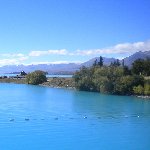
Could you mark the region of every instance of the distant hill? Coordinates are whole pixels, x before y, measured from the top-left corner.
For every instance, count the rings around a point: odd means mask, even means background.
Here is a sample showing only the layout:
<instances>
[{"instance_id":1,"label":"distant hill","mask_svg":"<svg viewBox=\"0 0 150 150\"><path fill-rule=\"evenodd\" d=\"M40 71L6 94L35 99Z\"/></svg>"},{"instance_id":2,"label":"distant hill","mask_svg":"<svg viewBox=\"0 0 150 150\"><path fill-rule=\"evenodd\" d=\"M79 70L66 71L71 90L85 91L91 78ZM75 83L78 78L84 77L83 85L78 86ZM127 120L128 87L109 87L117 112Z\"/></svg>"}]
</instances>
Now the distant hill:
<instances>
[{"instance_id":1,"label":"distant hill","mask_svg":"<svg viewBox=\"0 0 150 150\"><path fill-rule=\"evenodd\" d=\"M1 67L0 68L0 73L6 73L19 72L23 70L24 71L28 73L29 72L31 72L37 70L42 70L48 72L50 74L71 74L80 68L79 65L80 64L70 63L68 64L46 64L30 65L27 66L23 65L9 65Z\"/></svg>"},{"instance_id":2,"label":"distant hill","mask_svg":"<svg viewBox=\"0 0 150 150\"><path fill-rule=\"evenodd\" d=\"M28 66L22 65L9 65L1 67L0 68L0 72L1 74L4 73L19 72L23 70L28 73L29 72L31 72L35 70L42 70L48 72L50 74L71 74L78 70L79 70L80 67L84 65L84 66L88 67L92 66L95 60L99 61L99 57L96 57L89 60L88 61L81 64L70 63L68 64L47 64L29 65ZM147 51L143 52L139 51L128 57L124 58L125 65L131 67L132 63L136 60L140 58L143 59L150 58L150 51ZM113 58L109 58L103 57L104 61L104 65L110 65L110 63L115 61L117 59ZM121 63L124 60L120 60Z\"/></svg>"},{"instance_id":3,"label":"distant hill","mask_svg":"<svg viewBox=\"0 0 150 150\"><path fill-rule=\"evenodd\" d=\"M133 62L138 59L140 58L143 59L150 58L150 51L146 51L144 52L138 51L140 52L137 52L132 55L128 57L124 58L124 60L125 65L129 66L130 67L131 67ZM93 58L86 62L85 62L81 64L87 67L89 67L93 65L95 60L97 59L99 62L99 57L94 57L96 58ZM118 59L113 58L109 58L103 57L104 65L110 65L112 61L113 62L117 60ZM122 63L123 59L118 61L120 61L120 63Z\"/></svg>"},{"instance_id":4,"label":"distant hill","mask_svg":"<svg viewBox=\"0 0 150 150\"><path fill-rule=\"evenodd\" d=\"M88 61L81 64L83 66L89 67L93 65L96 59L98 63L99 59L99 57L94 57L96 58L93 58ZM113 58L109 58L103 57L104 65L110 65L110 63L115 61L117 59Z\"/></svg>"},{"instance_id":5,"label":"distant hill","mask_svg":"<svg viewBox=\"0 0 150 150\"><path fill-rule=\"evenodd\" d=\"M150 51L146 51L144 52L138 51L140 52L137 52L132 55L128 57L124 58L124 61L125 65L129 66L130 67L131 67L133 62L138 59L143 59L150 58Z\"/></svg>"}]
</instances>

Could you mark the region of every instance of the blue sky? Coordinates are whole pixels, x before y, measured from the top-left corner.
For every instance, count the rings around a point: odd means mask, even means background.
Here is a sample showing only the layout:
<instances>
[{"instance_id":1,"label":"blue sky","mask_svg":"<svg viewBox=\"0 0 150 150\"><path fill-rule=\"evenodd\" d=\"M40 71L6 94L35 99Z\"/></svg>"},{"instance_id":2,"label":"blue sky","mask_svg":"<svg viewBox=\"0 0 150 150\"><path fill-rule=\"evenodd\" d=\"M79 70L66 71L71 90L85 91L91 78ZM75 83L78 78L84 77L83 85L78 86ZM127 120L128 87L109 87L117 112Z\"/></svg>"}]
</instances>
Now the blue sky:
<instances>
[{"instance_id":1,"label":"blue sky","mask_svg":"<svg viewBox=\"0 0 150 150\"><path fill-rule=\"evenodd\" d=\"M150 50L150 1L148 0L75 0L5 0L0 0L0 66L4 65L15 64L50 63L84 62L85 61L96 56L100 56L122 58L128 56L133 53L140 50L143 51Z\"/></svg>"}]
</instances>

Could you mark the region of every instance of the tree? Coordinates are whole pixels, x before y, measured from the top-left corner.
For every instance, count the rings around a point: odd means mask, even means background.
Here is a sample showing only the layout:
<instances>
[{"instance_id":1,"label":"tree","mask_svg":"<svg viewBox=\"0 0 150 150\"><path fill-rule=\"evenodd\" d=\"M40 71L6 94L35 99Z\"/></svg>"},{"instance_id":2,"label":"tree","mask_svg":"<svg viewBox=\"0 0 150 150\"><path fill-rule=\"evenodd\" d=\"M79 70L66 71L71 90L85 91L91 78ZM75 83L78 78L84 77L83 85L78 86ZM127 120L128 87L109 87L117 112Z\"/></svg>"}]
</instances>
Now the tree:
<instances>
[{"instance_id":1,"label":"tree","mask_svg":"<svg viewBox=\"0 0 150 150\"><path fill-rule=\"evenodd\" d=\"M116 62L116 66L120 66L121 65L119 59L117 59Z\"/></svg>"},{"instance_id":2,"label":"tree","mask_svg":"<svg viewBox=\"0 0 150 150\"><path fill-rule=\"evenodd\" d=\"M131 70L133 74L142 75L144 70L144 60L143 59L139 59L135 61L134 62L132 65L132 69Z\"/></svg>"},{"instance_id":3,"label":"tree","mask_svg":"<svg viewBox=\"0 0 150 150\"><path fill-rule=\"evenodd\" d=\"M113 94L113 92L114 86L112 81L107 79L108 78L103 78L103 80L101 80L100 88L100 92L103 93Z\"/></svg>"},{"instance_id":4,"label":"tree","mask_svg":"<svg viewBox=\"0 0 150 150\"><path fill-rule=\"evenodd\" d=\"M114 93L116 94L127 95L125 94L130 95L134 93L134 92L133 88L140 85L143 86L144 84L144 78L140 76L131 76L127 75L129 76L124 76L120 78L117 78L115 82Z\"/></svg>"},{"instance_id":5,"label":"tree","mask_svg":"<svg viewBox=\"0 0 150 150\"><path fill-rule=\"evenodd\" d=\"M31 73L29 73L26 77L26 81L28 84L39 85L37 84L42 84L42 83L47 81L46 74L45 72L38 70L36 71L35 71Z\"/></svg>"},{"instance_id":6,"label":"tree","mask_svg":"<svg viewBox=\"0 0 150 150\"><path fill-rule=\"evenodd\" d=\"M76 72L73 77L75 81L75 85L77 89L87 91L95 91L95 87L92 79L93 75L94 68L93 67L91 68L86 68L84 65L81 69L80 67L80 71Z\"/></svg>"},{"instance_id":7,"label":"tree","mask_svg":"<svg viewBox=\"0 0 150 150\"><path fill-rule=\"evenodd\" d=\"M119 59L118 59L113 62L111 62L110 66L117 67L121 65Z\"/></svg>"},{"instance_id":8,"label":"tree","mask_svg":"<svg viewBox=\"0 0 150 150\"><path fill-rule=\"evenodd\" d=\"M129 66L123 66L124 75L131 75L131 70L127 67Z\"/></svg>"},{"instance_id":9,"label":"tree","mask_svg":"<svg viewBox=\"0 0 150 150\"><path fill-rule=\"evenodd\" d=\"M97 64L97 59L95 59L93 66L95 67Z\"/></svg>"},{"instance_id":10,"label":"tree","mask_svg":"<svg viewBox=\"0 0 150 150\"><path fill-rule=\"evenodd\" d=\"M122 67L126 66L125 65L124 58L122 61Z\"/></svg>"},{"instance_id":11,"label":"tree","mask_svg":"<svg viewBox=\"0 0 150 150\"><path fill-rule=\"evenodd\" d=\"M116 94L123 95L140 94L145 93L145 95L148 95L150 92L150 81L146 79L144 81L144 77L140 75L137 75L131 74L131 70L126 66L120 66L119 63L120 63L118 59L118 61L113 62L114 66L105 66L99 67L100 63L99 61L99 65L93 66L88 68L84 67L81 68L80 71L76 72L74 76L75 83L75 87L80 90L90 91L94 91L103 93ZM145 83L145 87L144 85Z\"/></svg>"},{"instance_id":12,"label":"tree","mask_svg":"<svg viewBox=\"0 0 150 150\"><path fill-rule=\"evenodd\" d=\"M146 95L150 95L150 84L145 84L144 87L144 94Z\"/></svg>"},{"instance_id":13,"label":"tree","mask_svg":"<svg viewBox=\"0 0 150 150\"><path fill-rule=\"evenodd\" d=\"M103 58L104 57L100 56L100 60L99 60L98 64L101 68L103 65Z\"/></svg>"},{"instance_id":14,"label":"tree","mask_svg":"<svg viewBox=\"0 0 150 150\"><path fill-rule=\"evenodd\" d=\"M145 94L144 93L144 89L143 86L139 85L134 87L133 88L134 94L141 95Z\"/></svg>"},{"instance_id":15,"label":"tree","mask_svg":"<svg viewBox=\"0 0 150 150\"><path fill-rule=\"evenodd\" d=\"M144 69L143 74L146 76L150 76L150 58L147 58L144 62Z\"/></svg>"}]
</instances>

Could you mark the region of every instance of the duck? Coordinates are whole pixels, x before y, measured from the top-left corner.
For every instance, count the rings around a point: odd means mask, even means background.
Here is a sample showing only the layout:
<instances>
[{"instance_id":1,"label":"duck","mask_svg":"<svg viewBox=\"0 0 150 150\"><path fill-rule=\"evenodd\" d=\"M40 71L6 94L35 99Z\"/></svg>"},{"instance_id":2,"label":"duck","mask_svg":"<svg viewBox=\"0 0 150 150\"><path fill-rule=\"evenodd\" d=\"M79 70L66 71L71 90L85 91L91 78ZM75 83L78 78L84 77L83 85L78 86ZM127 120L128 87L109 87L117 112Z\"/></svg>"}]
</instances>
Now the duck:
<instances>
[{"instance_id":1,"label":"duck","mask_svg":"<svg viewBox=\"0 0 150 150\"><path fill-rule=\"evenodd\" d=\"M11 121L11 122L15 120L13 119L8 120Z\"/></svg>"}]
</instances>

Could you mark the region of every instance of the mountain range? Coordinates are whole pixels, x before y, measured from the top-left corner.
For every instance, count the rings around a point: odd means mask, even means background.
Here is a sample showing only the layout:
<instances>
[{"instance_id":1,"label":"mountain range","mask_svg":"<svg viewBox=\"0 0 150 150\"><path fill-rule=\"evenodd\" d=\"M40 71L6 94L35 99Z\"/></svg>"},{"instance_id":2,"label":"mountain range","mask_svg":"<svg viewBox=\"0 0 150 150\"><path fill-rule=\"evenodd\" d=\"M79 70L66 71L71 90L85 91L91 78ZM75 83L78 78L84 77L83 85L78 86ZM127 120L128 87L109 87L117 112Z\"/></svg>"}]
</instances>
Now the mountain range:
<instances>
[{"instance_id":1,"label":"mountain range","mask_svg":"<svg viewBox=\"0 0 150 150\"><path fill-rule=\"evenodd\" d=\"M119 60L121 64L124 59L124 64L129 67L131 67L133 62L138 59L143 59L150 58L150 51L146 51L144 52L141 51L137 52L130 56L123 59ZM103 57L104 65L108 65L107 66L111 64L111 62L113 62L117 60L116 58L109 58ZM81 64L85 66L88 67L92 66L94 62L96 59L99 60L99 57L94 57L96 58L93 58L88 61L84 63Z\"/></svg>"},{"instance_id":2,"label":"mountain range","mask_svg":"<svg viewBox=\"0 0 150 150\"><path fill-rule=\"evenodd\" d=\"M83 66L89 67L93 65L93 64L96 59L99 60L99 57L95 57L83 63L79 64L72 63L66 64L45 64L31 65L25 66L27 65L9 65L0 67L0 73L6 73L19 72L23 70L28 73L29 72L31 72L35 70L42 70L48 72L50 74L71 74L78 70ZM133 62L138 59L140 58L143 59L150 58L150 51L146 51L144 52L141 51L137 52L132 55L121 60L119 60L121 64L124 59L125 66L126 65L130 67L131 67ZM104 65L110 65L110 63L115 61L118 59L113 58L109 58L103 57Z\"/></svg>"}]
</instances>

